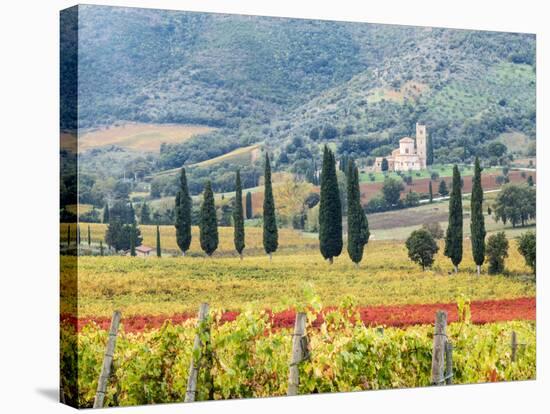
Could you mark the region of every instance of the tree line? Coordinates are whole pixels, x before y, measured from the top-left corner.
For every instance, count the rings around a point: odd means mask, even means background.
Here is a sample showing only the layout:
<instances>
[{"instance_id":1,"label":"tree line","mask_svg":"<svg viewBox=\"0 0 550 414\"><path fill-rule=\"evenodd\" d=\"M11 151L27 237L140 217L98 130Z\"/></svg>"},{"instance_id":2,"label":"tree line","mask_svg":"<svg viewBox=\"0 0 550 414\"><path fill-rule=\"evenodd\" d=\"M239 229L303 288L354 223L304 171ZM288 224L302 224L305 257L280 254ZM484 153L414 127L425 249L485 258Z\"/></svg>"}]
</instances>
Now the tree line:
<instances>
[{"instance_id":1,"label":"tree line","mask_svg":"<svg viewBox=\"0 0 550 414\"><path fill-rule=\"evenodd\" d=\"M472 249L472 254L478 277L481 272L481 266L488 260L490 274L504 272L504 261L508 254L509 244L504 232L499 232L487 238L483 210L483 190L481 180L481 168L478 157L475 161L472 192L470 202L470 238ZM449 206L448 225L445 236L444 255L450 259L456 274L463 257L463 217L461 176L456 164L453 169L453 175ZM497 198L497 206L503 205L501 214L513 217L517 220L524 216L523 224L527 219L535 218L535 214L529 206L533 206L534 190L528 186L513 186L505 186ZM434 257L439 248L431 232L426 227L412 232L406 242L409 258L420 265L424 269L431 267L434 262ZM536 263L536 235L532 232L527 232L518 239L518 250L524 257L527 264L535 271ZM509 193L522 195L528 198L518 203L519 199L511 203ZM503 204L502 198L510 201L510 205ZM496 218L502 220L506 223L505 219L495 213Z\"/></svg>"},{"instance_id":2,"label":"tree line","mask_svg":"<svg viewBox=\"0 0 550 414\"><path fill-rule=\"evenodd\" d=\"M343 220L344 216L334 153L325 145L323 152L323 160L320 178L319 225L319 247L321 255L331 264L342 252L344 246L343 233ZM470 206L471 219L470 223L472 252L478 275L484 262L488 260L490 273L502 272L504 259L507 255L508 243L503 232L492 236L487 239L483 211L483 193L480 162L476 157ZM358 169L352 158L346 160L347 240L347 253L356 266L361 262L370 237L368 219L362 206ZM118 251L129 249L131 255L135 255L135 248L141 244L142 239L136 221L132 203L117 202L110 208L106 204L104 212L104 221L109 223L105 239L107 245ZM463 257L463 231L462 180L458 166L454 165L449 205L448 225L445 236L444 254L450 259L456 274ZM496 199L495 218L504 222L522 223L536 216L533 208L534 190L530 185L521 186L507 185ZM175 202L175 224L177 244L183 255L188 251L192 238L192 201L188 185L185 168L181 168ZM278 231L271 175L270 155L266 153L264 163L263 240L264 251L272 261L272 254L278 250ZM210 181L206 181L203 193L199 220L200 247L209 257L218 249L219 237L214 195ZM244 207L240 170L235 172L235 207L232 213L234 232L234 246L241 259L246 246L244 220L251 215L251 193L246 194ZM407 240L406 245L410 259L425 268L431 267L439 247L430 231L423 228L412 232ZM530 267L535 268L536 242L533 233L528 233L520 239L520 250ZM161 257L160 230L157 224L157 256ZM390 195L399 197L400 189L396 189Z\"/></svg>"}]
</instances>

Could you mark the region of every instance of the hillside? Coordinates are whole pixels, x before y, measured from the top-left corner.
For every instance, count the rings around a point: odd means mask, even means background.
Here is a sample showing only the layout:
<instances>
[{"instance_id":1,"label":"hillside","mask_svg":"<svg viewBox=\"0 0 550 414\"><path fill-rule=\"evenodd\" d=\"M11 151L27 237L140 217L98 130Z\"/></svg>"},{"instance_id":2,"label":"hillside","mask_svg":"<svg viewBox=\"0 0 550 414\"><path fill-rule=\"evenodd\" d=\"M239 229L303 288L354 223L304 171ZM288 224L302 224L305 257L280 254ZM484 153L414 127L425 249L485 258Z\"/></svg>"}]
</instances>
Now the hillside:
<instances>
[{"instance_id":1,"label":"hillside","mask_svg":"<svg viewBox=\"0 0 550 414\"><path fill-rule=\"evenodd\" d=\"M242 167L243 157L235 156L256 145L273 154L274 169L304 176L320 165L320 150L326 142L339 154L367 160L388 153L402 136L413 134L415 122L425 122L434 144L436 163L469 163L475 155L491 161L490 142L503 142L521 158L534 155L535 123L535 35L523 34L340 22L95 6L79 6L79 126L84 130L101 130L122 124L194 126L201 134L183 137L159 133L116 138L113 146L90 145L79 166L92 187L96 178L117 179L133 176L156 176L184 165L196 167L189 178L193 193L199 193L206 179L212 179L215 191L228 191L236 167ZM261 162L254 156L242 173L245 187L255 187L261 174ZM166 180L155 184L169 195L174 184ZM80 141L81 149L87 149L86 136ZM514 145L515 137L521 137L521 145ZM62 101L69 102L72 97L62 95ZM161 153L144 153L159 148ZM71 122L62 117L62 126Z\"/></svg>"}]
</instances>

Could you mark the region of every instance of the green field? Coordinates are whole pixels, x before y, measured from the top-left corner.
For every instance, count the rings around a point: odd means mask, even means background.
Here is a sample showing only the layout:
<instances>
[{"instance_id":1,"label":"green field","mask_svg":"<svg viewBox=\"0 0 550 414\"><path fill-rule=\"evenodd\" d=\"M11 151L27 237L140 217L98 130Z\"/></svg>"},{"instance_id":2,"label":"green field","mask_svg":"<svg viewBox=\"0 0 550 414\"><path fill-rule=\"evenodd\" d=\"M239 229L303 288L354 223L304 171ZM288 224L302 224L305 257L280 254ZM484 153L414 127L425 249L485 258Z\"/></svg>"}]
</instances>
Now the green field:
<instances>
[{"instance_id":1,"label":"green field","mask_svg":"<svg viewBox=\"0 0 550 414\"><path fill-rule=\"evenodd\" d=\"M405 175L411 175L414 181L416 179L426 179L431 178L431 175L434 171L438 173L440 178L448 177L452 177L453 166L449 164L444 164L442 165L434 165L427 169L417 171L413 171L409 174L408 172L404 172ZM360 172L360 183L383 183L386 176L400 180L401 178L396 172L389 172L385 174L381 172ZM473 166L460 166L461 177L473 176ZM503 169L494 167L488 167L483 170L483 174L501 173Z\"/></svg>"}]
</instances>

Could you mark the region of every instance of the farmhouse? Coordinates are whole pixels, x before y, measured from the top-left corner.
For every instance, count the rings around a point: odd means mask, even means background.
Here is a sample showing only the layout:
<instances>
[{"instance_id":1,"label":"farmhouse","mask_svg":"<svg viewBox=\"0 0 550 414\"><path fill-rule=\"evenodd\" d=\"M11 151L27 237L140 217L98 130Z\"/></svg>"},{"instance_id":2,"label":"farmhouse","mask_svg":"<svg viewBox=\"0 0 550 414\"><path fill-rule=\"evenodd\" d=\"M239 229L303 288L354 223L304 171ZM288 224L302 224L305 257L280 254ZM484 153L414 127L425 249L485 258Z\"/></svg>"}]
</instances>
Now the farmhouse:
<instances>
[{"instance_id":1,"label":"farmhouse","mask_svg":"<svg viewBox=\"0 0 550 414\"><path fill-rule=\"evenodd\" d=\"M427 168L426 167L427 137L426 126L418 123L416 123L416 140L409 137L402 138L399 142L399 148L394 149L391 154L385 157L376 157L373 167L373 170L378 172L382 171L382 164L384 159L386 159L388 164L388 171L400 171L419 170Z\"/></svg>"},{"instance_id":2,"label":"farmhouse","mask_svg":"<svg viewBox=\"0 0 550 414\"><path fill-rule=\"evenodd\" d=\"M136 247L136 255L139 256L149 256L152 251L154 251L154 248L147 246L143 245L139 245L141 246Z\"/></svg>"}]
</instances>

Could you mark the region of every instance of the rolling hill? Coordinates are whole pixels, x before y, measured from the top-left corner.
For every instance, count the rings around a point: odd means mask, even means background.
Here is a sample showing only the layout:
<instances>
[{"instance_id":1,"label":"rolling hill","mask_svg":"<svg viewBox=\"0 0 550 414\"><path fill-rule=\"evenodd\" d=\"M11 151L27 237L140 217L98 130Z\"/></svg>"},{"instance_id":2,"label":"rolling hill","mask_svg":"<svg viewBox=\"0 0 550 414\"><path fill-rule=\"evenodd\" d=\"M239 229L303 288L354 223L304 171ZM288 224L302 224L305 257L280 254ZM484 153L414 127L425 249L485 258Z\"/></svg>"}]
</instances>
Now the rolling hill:
<instances>
[{"instance_id":1,"label":"rolling hill","mask_svg":"<svg viewBox=\"0 0 550 414\"><path fill-rule=\"evenodd\" d=\"M478 155L488 159L487 146L494 141L510 142L510 137L520 137L525 145L510 145L510 150L522 156L536 136L535 92L536 88L535 35L527 34L233 15L85 5L79 7L79 99L78 124L83 130L112 128L117 124L154 125L157 129L170 125L195 125L202 133L181 139L164 132L115 138L132 149L108 151L94 146L82 160L82 170L91 176L97 173L117 179L138 168L152 175L184 166L199 166L191 179L197 192L207 177L222 177L214 185L220 192L231 179L234 169L243 163L238 155L256 144L272 153L275 169L303 175L314 159L319 166L320 149L326 142L341 155L363 158L384 154L403 136L413 134L415 122L425 122L434 144L436 161L440 163L471 162L472 157ZM259 164L251 158L250 173L242 177L252 186L256 185ZM139 158L128 150L149 151L159 148L161 153ZM61 95L62 102L71 103L72 96ZM62 111L62 126L69 123ZM88 145L84 135L81 146Z\"/></svg>"}]
</instances>

